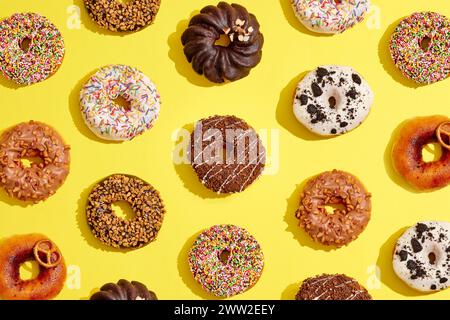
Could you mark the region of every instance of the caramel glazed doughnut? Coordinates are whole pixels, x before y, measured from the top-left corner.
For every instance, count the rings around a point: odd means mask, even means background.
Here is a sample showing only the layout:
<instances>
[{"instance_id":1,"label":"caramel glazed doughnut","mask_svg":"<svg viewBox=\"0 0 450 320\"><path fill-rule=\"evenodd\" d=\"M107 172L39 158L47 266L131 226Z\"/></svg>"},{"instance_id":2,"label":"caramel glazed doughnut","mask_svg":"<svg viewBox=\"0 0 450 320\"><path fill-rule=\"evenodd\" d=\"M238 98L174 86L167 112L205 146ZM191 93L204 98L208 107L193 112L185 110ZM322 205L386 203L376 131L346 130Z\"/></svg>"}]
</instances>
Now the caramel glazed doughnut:
<instances>
[{"instance_id":1,"label":"caramel glazed doughnut","mask_svg":"<svg viewBox=\"0 0 450 320\"><path fill-rule=\"evenodd\" d=\"M184 52L186 57L193 67L194 71L201 75L204 74L207 79L215 83L222 83L227 80L234 81L245 77L249 75L251 69L258 65L262 57L262 49L264 41L264 37L260 31L260 26L255 16L251 14L243 7L237 4L229 4L221 1L217 6L209 5L202 9L200 13L192 18L187 29L183 34L181 40L184 47ZM224 46L216 44L222 34L228 36L230 42L228 46Z\"/></svg>"},{"instance_id":2,"label":"caramel glazed doughnut","mask_svg":"<svg viewBox=\"0 0 450 320\"><path fill-rule=\"evenodd\" d=\"M10 300L38 300L51 299L58 295L64 285L66 277L66 268L64 260L58 248L45 236L38 234L31 234L27 235L17 235L4 240L0 244L0 298ZM39 274L35 279L27 280L20 279L20 265L29 260L36 260L39 264ZM36 248L39 245L43 245L42 250L37 252ZM45 263L44 259L48 259Z\"/></svg>"},{"instance_id":3,"label":"caramel glazed doughnut","mask_svg":"<svg viewBox=\"0 0 450 320\"><path fill-rule=\"evenodd\" d=\"M357 238L367 225L370 219L371 211L371 196L366 190L362 183L354 176L348 173L341 171L334 170L331 172L325 172L314 178L309 180L301 195L300 205L296 215L300 222L300 226L310 235L312 239L326 245L331 245L339 247L346 245ZM344 205L345 209L335 209L333 214L328 214L325 205L340 204Z\"/></svg>"},{"instance_id":4,"label":"caramel glazed doughnut","mask_svg":"<svg viewBox=\"0 0 450 320\"><path fill-rule=\"evenodd\" d=\"M4 188L9 195L20 200L27 201L38 202L46 199L53 194L64 182L69 172L70 155L69 152L70 147L66 145L60 135L52 128L42 123L31 121L28 123L22 123L4 132L0 139L0 186ZM22 158L39 158L43 161L40 163L31 163L31 167L25 167L22 163Z\"/></svg>"},{"instance_id":5,"label":"caramel glazed doughnut","mask_svg":"<svg viewBox=\"0 0 450 320\"><path fill-rule=\"evenodd\" d=\"M356 128L365 120L369 113L374 99L374 95L368 83L354 70L350 67L330 65L320 67L306 75L304 79L298 84L295 95L293 110L298 121L311 131L316 134L324 136L331 136L343 134Z\"/></svg>"},{"instance_id":6,"label":"caramel glazed doughnut","mask_svg":"<svg viewBox=\"0 0 450 320\"><path fill-rule=\"evenodd\" d=\"M441 125L449 121L450 119L445 116L435 115L437 116L421 117L415 118L407 121L401 128L397 139L393 147L392 155L394 167L399 174L404 177L409 184L420 190L430 190L447 186L450 182L450 150L444 146L449 143L449 137L437 137L437 131ZM439 142L443 145L441 159L428 163L423 160L422 153L423 147L430 143Z\"/></svg>"},{"instance_id":7,"label":"caramel glazed doughnut","mask_svg":"<svg viewBox=\"0 0 450 320\"><path fill-rule=\"evenodd\" d=\"M88 199L86 207L87 222L95 237L107 245L117 248L139 248L155 240L162 224L165 212L165 208L158 191L153 188L150 184L134 176L120 174L116 174L108 177L93 187ZM125 201L130 204L136 216L133 220L125 220L115 215L112 209L111 204L118 201Z\"/></svg>"},{"instance_id":8,"label":"caramel glazed doughnut","mask_svg":"<svg viewBox=\"0 0 450 320\"><path fill-rule=\"evenodd\" d=\"M398 240L395 249L393 260L393 267L396 274L407 284L414 289L425 292L429 292L447 289L450 285L450 222L445 222L428 221L426 222L420 222L408 229Z\"/></svg>"},{"instance_id":9,"label":"caramel glazed doughnut","mask_svg":"<svg viewBox=\"0 0 450 320\"><path fill-rule=\"evenodd\" d=\"M135 281L130 282L126 280L122 279L116 283L108 283L102 286L99 291L91 296L90 300L159 300L154 292L149 290L145 285L139 282Z\"/></svg>"}]
</instances>

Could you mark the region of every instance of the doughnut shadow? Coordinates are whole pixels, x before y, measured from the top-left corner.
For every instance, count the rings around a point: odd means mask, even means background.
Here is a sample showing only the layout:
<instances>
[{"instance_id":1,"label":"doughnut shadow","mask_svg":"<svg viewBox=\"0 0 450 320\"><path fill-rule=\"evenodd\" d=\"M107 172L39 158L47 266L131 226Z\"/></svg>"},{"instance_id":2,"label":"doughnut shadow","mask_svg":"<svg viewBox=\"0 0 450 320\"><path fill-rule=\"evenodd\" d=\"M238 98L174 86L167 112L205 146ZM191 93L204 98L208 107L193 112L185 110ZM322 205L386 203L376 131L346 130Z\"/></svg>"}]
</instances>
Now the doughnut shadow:
<instances>
[{"instance_id":1,"label":"doughnut shadow","mask_svg":"<svg viewBox=\"0 0 450 320\"><path fill-rule=\"evenodd\" d=\"M276 110L276 119L278 123L292 134L297 137L304 140L310 141L314 141L330 139L330 137L323 137L315 134L311 132L300 123L296 118L294 114L293 109L294 97L296 92L296 88L298 84L310 71L305 71L300 74L292 79L282 91L281 90Z\"/></svg>"},{"instance_id":2,"label":"doughnut shadow","mask_svg":"<svg viewBox=\"0 0 450 320\"><path fill-rule=\"evenodd\" d=\"M380 62L387 73L397 82L406 87L415 89L426 86L425 84L420 84L410 79L406 78L396 66L391 56L389 47L391 36L395 30L397 26L404 18L401 18L390 24L385 32L379 42L378 49L378 53Z\"/></svg>"},{"instance_id":3,"label":"doughnut shadow","mask_svg":"<svg viewBox=\"0 0 450 320\"><path fill-rule=\"evenodd\" d=\"M404 189L412 193L419 194L430 193L436 190L419 190L414 188L401 176L397 172L394 167L392 157L392 153L393 147L402 128L410 119L404 121L398 126L394 130L387 146L384 153L384 164L386 172L392 181L399 186Z\"/></svg>"},{"instance_id":4,"label":"doughnut shadow","mask_svg":"<svg viewBox=\"0 0 450 320\"><path fill-rule=\"evenodd\" d=\"M287 206L284 218L285 223L288 225L285 231L291 232L294 238L298 241L300 245L304 247L308 247L314 250L330 251L340 249L333 246L327 246L313 240L299 225L299 220L295 217L295 213L299 206L301 193L305 187L308 181L316 176L313 176L306 179L299 184L297 186L294 191L287 200L286 198Z\"/></svg>"},{"instance_id":5,"label":"doughnut shadow","mask_svg":"<svg viewBox=\"0 0 450 320\"><path fill-rule=\"evenodd\" d=\"M294 10L291 4L291 0L279 0L280 5L282 9L284 16L290 25L297 30L305 34L310 36L321 37L330 37L334 35L332 34L318 33L313 32L304 26L297 18L294 12Z\"/></svg>"},{"instance_id":6,"label":"doughnut shadow","mask_svg":"<svg viewBox=\"0 0 450 320\"><path fill-rule=\"evenodd\" d=\"M190 290L193 294L205 300L222 300L223 298L213 295L202 289L200 284L195 280L190 270L188 257L190 249L200 233L199 231L187 239L178 256L177 262L178 272L181 278L184 283Z\"/></svg>"},{"instance_id":7,"label":"doughnut shadow","mask_svg":"<svg viewBox=\"0 0 450 320\"><path fill-rule=\"evenodd\" d=\"M421 296L427 294L415 290L411 288L405 283L395 274L392 263L393 259L393 255L396 243L399 237L406 231L406 227L399 230L389 237L385 243L381 247L379 251L379 255L377 261L377 266L381 269L380 275L380 279L382 283L395 292L404 296L413 297Z\"/></svg>"},{"instance_id":8,"label":"doughnut shadow","mask_svg":"<svg viewBox=\"0 0 450 320\"><path fill-rule=\"evenodd\" d=\"M177 24L176 31L169 35L167 43L169 47L168 57L174 62L175 67L178 74L185 78L192 84L202 87L210 87L219 86L224 84L227 82L220 84L211 82L202 75L197 74L193 69L191 65L184 54L182 42L181 41L181 37L183 33L187 28L189 24L190 19L195 15L199 13L198 11L194 11L189 19L183 20Z\"/></svg>"},{"instance_id":9,"label":"doughnut shadow","mask_svg":"<svg viewBox=\"0 0 450 320\"><path fill-rule=\"evenodd\" d=\"M98 34L105 35L114 36L118 36L122 37L132 33L134 32L114 32L107 29L101 27L91 19L85 7L84 0L73 0L73 4L79 7L80 9L80 16L81 24L87 28L89 30Z\"/></svg>"},{"instance_id":10,"label":"doughnut shadow","mask_svg":"<svg viewBox=\"0 0 450 320\"><path fill-rule=\"evenodd\" d=\"M107 144L120 144L122 141L117 141L105 140L100 138L93 133L86 124L81 113L80 104L80 92L83 86L98 70L94 70L79 80L72 90L69 95L69 102L68 100L69 109L74 125L77 127L78 131L91 140L102 143Z\"/></svg>"},{"instance_id":11,"label":"doughnut shadow","mask_svg":"<svg viewBox=\"0 0 450 320\"><path fill-rule=\"evenodd\" d=\"M2 188L0 188L0 202L2 202L10 206L18 206L24 208L26 208L35 204L29 201L21 201L16 199L9 196L6 191Z\"/></svg>"},{"instance_id":12,"label":"doughnut shadow","mask_svg":"<svg viewBox=\"0 0 450 320\"><path fill-rule=\"evenodd\" d=\"M230 196L230 194L219 194L207 188L201 183L192 166L188 162L186 149L183 147L183 154L178 154L175 147L172 159L173 159L173 164L175 171L182 182L184 187L189 191L195 195L201 198L206 199L213 199L224 198ZM186 142L185 139L190 143L190 134L194 129L194 124L192 123L183 126L181 130L184 132L189 132L189 136L185 136L179 135L175 144L176 146L180 143ZM174 159L179 159L181 163L177 163Z\"/></svg>"},{"instance_id":13,"label":"doughnut shadow","mask_svg":"<svg viewBox=\"0 0 450 320\"><path fill-rule=\"evenodd\" d=\"M5 78L1 73L0 76L0 85L7 88L16 90L21 88L25 87L25 86L17 84L14 82Z\"/></svg>"},{"instance_id":14,"label":"doughnut shadow","mask_svg":"<svg viewBox=\"0 0 450 320\"><path fill-rule=\"evenodd\" d=\"M301 282L297 282L299 283L295 283L291 284L282 292L280 300L295 300L296 295L298 292L301 285Z\"/></svg>"}]
</instances>

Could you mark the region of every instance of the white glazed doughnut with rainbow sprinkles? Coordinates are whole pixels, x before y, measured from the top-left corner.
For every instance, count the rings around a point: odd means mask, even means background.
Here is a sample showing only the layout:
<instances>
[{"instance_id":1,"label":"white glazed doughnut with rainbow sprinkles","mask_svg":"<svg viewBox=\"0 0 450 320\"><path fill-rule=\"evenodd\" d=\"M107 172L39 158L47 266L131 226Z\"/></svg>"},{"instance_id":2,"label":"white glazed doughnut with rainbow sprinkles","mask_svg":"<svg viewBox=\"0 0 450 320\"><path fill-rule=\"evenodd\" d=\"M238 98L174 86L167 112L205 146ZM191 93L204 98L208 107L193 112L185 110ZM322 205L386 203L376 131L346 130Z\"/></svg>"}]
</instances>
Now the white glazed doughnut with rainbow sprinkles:
<instances>
[{"instance_id":1,"label":"white glazed doughnut with rainbow sprinkles","mask_svg":"<svg viewBox=\"0 0 450 320\"><path fill-rule=\"evenodd\" d=\"M159 114L161 104L160 97L155 85L145 74L133 67L122 65L110 65L102 68L89 79L80 92L80 104L83 117L88 127L99 137L106 140L121 141L130 140L152 127ZM128 108L124 108L114 101L120 97L125 99L129 106Z\"/></svg>"},{"instance_id":2,"label":"white glazed doughnut with rainbow sprinkles","mask_svg":"<svg viewBox=\"0 0 450 320\"><path fill-rule=\"evenodd\" d=\"M297 17L304 26L313 32L331 34L341 33L357 24L363 20L366 13L370 7L370 0L291 0L293 8Z\"/></svg>"}]
</instances>

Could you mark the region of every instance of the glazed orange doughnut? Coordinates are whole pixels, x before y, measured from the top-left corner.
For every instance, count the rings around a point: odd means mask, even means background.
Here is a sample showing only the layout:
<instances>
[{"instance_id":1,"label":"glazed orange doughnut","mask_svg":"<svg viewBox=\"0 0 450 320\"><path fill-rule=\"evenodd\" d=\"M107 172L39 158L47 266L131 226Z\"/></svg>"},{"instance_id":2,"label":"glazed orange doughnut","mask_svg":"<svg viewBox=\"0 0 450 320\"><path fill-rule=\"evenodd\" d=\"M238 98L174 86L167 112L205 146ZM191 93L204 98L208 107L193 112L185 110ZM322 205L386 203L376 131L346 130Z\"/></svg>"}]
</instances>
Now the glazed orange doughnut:
<instances>
[{"instance_id":1,"label":"glazed orange doughnut","mask_svg":"<svg viewBox=\"0 0 450 320\"><path fill-rule=\"evenodd\" d=\"M59 250L54 243L45 236L40 234L29 234L27 235L19 235L8 238L0 243L0 298L8 300L44 300L54 298L62 289L64 285L66 277L66 268L64 260ZM20 277L20 267L25 261L36 260L39 264L39 273L36 278L29 280L22 280Z\"/></svg>"},{"instance_id":2,"label":"glazed orange doughnut","mask_svg":"<svg viewBox=\"0 0 450 320\"><path fill-rule=\"evenodd\" d=\"M436 116L420 117L409 120L405 124L401 129L397 140L394 144L392 154L394 167L399 174L404 177L409 184L420 190L430 190L445 187L450 183L450 150L446 148L444 144L449 144L448 137L443 136L437 137L437 129L450 120L447 116L437 115ZM436 143L439 142L443 145L442 154L439 160L431 162L425 162L422 156L422 151L423 147L430 143Z\"/></svg>"}]
</instances>

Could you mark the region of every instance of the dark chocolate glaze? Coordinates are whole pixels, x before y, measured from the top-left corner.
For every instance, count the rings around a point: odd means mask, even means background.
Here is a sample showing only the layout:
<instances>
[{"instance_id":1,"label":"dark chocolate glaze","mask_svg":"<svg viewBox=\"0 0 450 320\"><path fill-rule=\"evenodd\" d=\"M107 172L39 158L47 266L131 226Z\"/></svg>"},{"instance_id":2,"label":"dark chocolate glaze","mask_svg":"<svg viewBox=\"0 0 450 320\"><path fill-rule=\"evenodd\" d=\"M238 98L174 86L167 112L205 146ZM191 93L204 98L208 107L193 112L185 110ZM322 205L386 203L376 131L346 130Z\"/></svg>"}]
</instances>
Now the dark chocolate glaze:
<instances>
[{"instance_id":1,"label":"dark chocolate glaze","mask_svg":"<svg viewBox=\"0 0 450 320\"><path fill-rule=\"evenodd\" d=\"M111 283L106 284L101 287L100 291L91 296L90 300L158 300L156 294L148 289L145 285L139 282L135 281L130 282L126 280L120 279L117 284Z\"/></svg>"},{"instance_id":2,"label":"dark chocolate glaze","mask_svg":"<svg viewBox=\"0 0 450 320\"><path fill-rule=\"evenodd\" d=\"M243 7L237 4L229 4L221 1L217 6L209 5L202 9L199 14L194 16L191 20L187 29L183 34L181 39L184 47L184 52L189 62L192 63L193 69L199 74L203 74L211 81L215 83L221 83L227 80L234 81L247 76L252 68L260 62L262 54L262 48L264 40L263 36L260 32L260 26L255 16L251 14ZM230 44L227 46L216 45L216 41L224 34L230 38Z\"/></svg>"}]
</instances>

